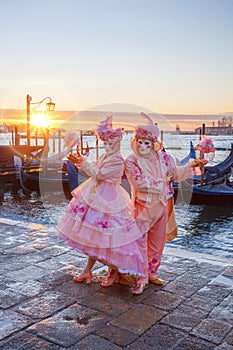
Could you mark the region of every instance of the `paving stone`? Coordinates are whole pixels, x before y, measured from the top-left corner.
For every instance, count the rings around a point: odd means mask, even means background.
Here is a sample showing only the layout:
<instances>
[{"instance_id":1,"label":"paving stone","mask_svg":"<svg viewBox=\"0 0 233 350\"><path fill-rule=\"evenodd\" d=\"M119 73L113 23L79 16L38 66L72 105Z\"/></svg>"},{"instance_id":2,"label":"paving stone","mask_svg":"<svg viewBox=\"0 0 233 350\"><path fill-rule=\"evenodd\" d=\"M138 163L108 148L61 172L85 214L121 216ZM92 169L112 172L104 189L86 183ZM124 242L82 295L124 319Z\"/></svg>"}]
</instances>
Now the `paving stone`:
<instances>
[{"instance_id":1,"label":"paving stone","mask_svg":"<svg viewBox=\"0 0 233 350\"><path fill-rule=\"evenodd\" d=\"M112 325L108 323L108 324L96 332L97 335L110 341L117 345L122 346L126 346L131 343L137 339L137 335L124 329L120 329L119 327L112 326Z\"/></svg>"},{"instance_id":2,"label":"paving stone","mask_svg":"<svg viewBox=\"0 0 233 350\"><path fill-rule=\"evenodd\" d=\"M161 324L155 324L141 336L141 340L146 344L150 345L151 346L155 349L162 350L172 349L175 344L179 341L185 337L186 333L182 331L180 331L174 328L170 328L169 326Z\"/></svg>"},{"instance_id":3,"label":"paving stone","mask_svg":"<svg viewBox=\"0 0 233 350\"><path fill-rule=\"evenodd\" d=\"M82 283L76 283L73 281L73 277L71 280L71 276L68 277L70 278L65 280L61 283L53 287L53 290L63 294L68 297L71 295L75 298L75 302L77 302L84 305L86 304L85 301L86 298L91 299L96 299L96 293L100 287L98 284L94 283L90 284ZM94 293L94 298L93 296Z\"/></svg>"},{"instance_id":4,"label":"paving stone","mask_svg":"<svg viewBox=\"0 0 233 350\"><path fill-rule=\"evenodd\" d=\"M67 296L61 293L49 291L35 298L23 303L16 308L17 311L22 313L36 320L44 318L49 316L57 311L62 309L76 302L76 296L71 296L67 297Z\"/></svg>"},{"instance_id":5,"label":"paving stone","mask_svg":"<svg viewBox=\"0 0 233 350\"><path fill-rule=\"evenodd\" d=\"M174 261L174 264L173 264L175 268L180 268L178 267L184 268L182 267L186 266L186 271L191 269L198 265L198 262L194 260L190 259L179 258L178 260Z\"/></svg>"},{"instance_id":6,"label":"paving stone","mask_svg":"<svg viewBox=\"0 0 233 350\"><path fill-rule=\"evenodd\" d=\"M233 278L233 266L228 266L222 273L222 275L230 278Z\"/></svg>"},{"instance_id":7,"label":"paving stone","mask_svg":"<svg viewBox=\"0 0 233 350\"><path fill-rule=\"evenodd\" d=\"M218 306L218 302L213 299L211 300L207 299L207 298L195 295L190 296L192 297L186 299L184 302L185 305L191 306L195 308L198 308L205 311L210 312L217 304Z\"/></svg>"},{"instance_id":8,"label":"paving stone","mask_svg":"<svg viewBox=\"0 0 233 350\"><path fill-rule=\"evenodd\" d=\"M198 296L202 296L209 300L215 299L214 300L219 303L223 301L229 294L230 296L231 291L227 288L219 286L212 285L208 284L199 290L196 294Z\"/></svg>"},{"instance_id":9,"label":"paving stone","mask_svg":"<svg viewBox=\"0 0 233 350\"><path fill-rule=\"evenodd\" d=\"M230 276L225 276L221 274L217 275L214 279L213 278L209 284L212 284L218 286L222 286L227 288L233 290L233 278L228 277Z\"/></svg>"},{"instance_id":10,"label":"paving stone","mask_svg":"<svg viewBox=\"0 0 233 350\"><path fill-rule=\"evenodd\" d=\"M12 234L14 227L15 229L15 225L13 226L11 225L13 222L13 220L4 218L0 218L0 224L1 222L0 228L0 232L6 235L6 231L7 232ZM18 220L18 223L20 223L20 220ZM16 221L14 222L15 224L16 222Z\"/></svg>"},{"instance_id":11,"label":"paving stone","mask_svg":"<svg viewBox=\"0 0 233 350\"><path fill-rule=\"evenodd\" d=\"M164 258L164 263L162 263L163 265L161 268L162 271L164 271L174 274L175 276L179 276L185 273L186 272L186 268L183 268L185 267L181 265L179 266L172 265L169 261L168 263Z\"/></svg>"},{"instance_id":12,"label":"paving stone","mask_svg":"<svg viewBox=\"0 0 233 350\"><path fill-rule=\"evenodd\" d=\"M200 270L199 273L192 273L192 269L180 276L176 279L176 282L185 284L198 286L200 289L200 287L205 285L206 284L210 281L211 281L211 278L203 276L202 275Z\"/></svg>"},{"instance_id":13,"label":"paving stone","mask_svg":"<svg viewBox=\"0 0 233 350\"><path fill-rule=\"evenodd\" d=\"M74 346L74 350L91 350L95 349L108 350L118 350L122 349L122 348L106 340L95 335L90 335L76 344L76 346Z\"/></svg>"},{"instance_id":14,"label":"paving stone","mask_svg":"<svg viewBox=\"0 0 233 350\"><path fill-rule=\"evenodd\" d=\"M65 265L71 264L75 266L82 267L84 267L86 264L87 259L88 258L84 257L77 256L70 254L68 252L63 254L55 256L53 259L56 262L60 264Z\"/></svg>"},{"instance_id":15,"label":"paving stone","mask_svg":"<svg viewBox=\"0 0 233 350\"><path fill-rule=\"evenodd\" d=\"M169 291L173 293L175 293L181 296L188 297L190 296L200 289L200 287L196 285L188 284L190 283L186 284L185 282L182 283L178 281L176 280L171 282L163 287L164 290Z\"/></svg>"},{"instance_id":16,"label":"paving stone","mask_svg":"<svg viewBox=\"0 0 233 350\"><path fill-rule=\"evenodd\" d=\"M58 246L60 245L54 245L54 244L48 247L47 245L45 249L43 249L43 253L45 253L52 257L58 256L63 254L69 251L69 249L64 247Z\"/></svg>"},{"instance_id":17,"label":"paving stone","mask_svg":"<svg viewBox=\"0 0 233 350\"><path fill-rule=\"evenodd\" d=\"M200 321L206 317L208 313L202 310L191 307L184 305L180 305L178 308L173 311L163 318L161 322L163 323L188 332L192 330Z\"/></svg>"},{"instance_id":18,"label":"paving stone","mask_svg":"<svg viewBox=\"0 0 233 350\"><path fill-rule=\"evenodd\" d=\"M123 349L132 350L159 350L153 346L151 346L147 344L140 338L136 340L136 341L129 345L125 348ZM166 350L171 350L167 348Z\"/></svg>"},{"instance_id":19,"label":"paving stone","mask_svg":"<svg viewBox=\"0 0 233 350\"><path fill-rule=\"evenodd\" d=\"M48 286L46 284L38 282L39 281L32 281L32 280L25 283L15 283L11 285L10 284L10 288L14 290L17 293L19 293L27 297L33 297L47 290L48 288Z\"/></svg>"},{"instance_id":20,"label":"paving stone","mask_svg":"<svg viewBox=\"0 0 233 350\"><path fill-rule=\"evenodd\" d=\"M180 257L178 257L174 255L170 255L165 253L162 258L162 263L163 267L167 264L171 264L173 267L176 263L177 264L184 260Z\"/></svg>"},{"instance_id":21,"label":"paving stone","mask_svg":"<svg viewBox=\"0 0 233 350\"><path fill-rule=\"evenodd\" d=\"M78 303L84 305L93 309L98 310L110 315L115 316L129 309L130 305L129 303L117 297L111 296L107 296L104 294L100 292L96 292L94 296L91 294L86 295L85 298L78 298Z\"/></svg>"},{"instance_id":22,"label":"paving stone","mask_svg":"<svg viewBox=\"0 0 233 350\"><path fill-rule=\"evenodd\" d=\"M76 304L67 308L53 316L37 323L28 328L28 331L61 346L68 347L73 345L86 336L92 333L97 329L104 325L108 320L107 316L102 313L83 306Z\"/></svg>"},{"instance_id":23,"label":"paving stone","mask_svg":"<svg viewBox=\"0 0 233 350\"><path fill-rule=\"evenodd\" d=\"M120 328L122 328L139 335L143 334L146 330L150 328L153 324L161 319L166 313L164 311L150 307L146 305L136 305L125 312L110 322L111 325L117 326Z\"/></svg>"},{"instance_id":24,"label":"paving stone","mask_svg":"<svg viewBox=\"0 0 233 350\"><path fill-rule=\"evenodd\" d=\"M24 239L22 238L17 237L5 236L6 237L2 237L0 241L0 247L4 247L4 250L6 250L10 248L16 247L24 243Z\"/></svg>"},{"instance_id":25,"label":"paving stone","mask_svg":"<svg viewBox=\"0 0 233 350\"><path fill-rule=\"evenodd\" d=\"M225 339L227 343L228 344L233 346L233 328L229 333L228 335L227 333L226 339Z\"/></svg>"},{"instance_id":26,"label":"paving stone","mask_svg":"<svg viewBox=\"0 0 233 350\"><path fill-rule=\"evenodd\" d=\"M211 279L216 277L218 274L224 270L224 267L217 267L219 266L203 263L198 263L198 264L191 269L190 268L189 274L196 278L199 276L201 278L203 278L207 280L211 280Z\"/></svg>"},{"instance_id":27,"label":"paving stone","mask_svg":"<svg viewBox=\"0 0 233 350\"><path fill-rule=\"evenodd\" d=\"M218 257L202 257L200 253L196 259L185 252L172 252L164 255L158 276L165 280L164 286L149 285L142 295L136 296L132 295L132 285L115 284L109 288L100 287L100 278L106 275L106 267L99 262L95 264L95 271L92 284L74 283L73 276L79 273L86 264L87 257L69 246L57 236L54 226L12 220L8 222L0 219L0 293L2 297L0 319L0 348L6 350L91 350L95 349L160 350L233 350L232 300L233 296L233 259L228 259L224 262L218 260Z\"/></svg>"},{"instance_id":28,"label":"paving stone","mask_svg":"<svg viewBox=\"0 0 233 350\"><path fill-rule=\"evenodd\" d=\"M221 303L212 310L209 316L209 317L217 319L230 324L233 326L233 296L229 295L226 299L224 299L222 303Z\"/></svg>"},{"instance_id":29,"label":"paving stone","mask_svg":"<svg viewBox=\"0 0 233 350\"><path fill-rule=\"evenodd\" d=\"M211 272L212 270L214 274L216 273L218 274L225 270L225 266L220 265L218 262L214 261L212 263L202 262L201 261L198 265L202 270L207 272L207 273L211 274Z\"/></svg>"},{"instance_id":30,"label":"paving stone","mask_svg":"<svg viewBox=\"0 0 233 350\"><path fill-rule=\"evenodd\" d=\"M221 345L217 346L216 346L214 350L233 350L233 346L230 345L225 342L224 341Z\"/></svg>"},{"instance_id":31,"label":"paving stone","mask_svg":"<svg viewBox=\"0 0 233 350\"><path fill-rule=\"evenodd\" d=\"M28 244L22 244L18 246L11 249L8 249L8 254L20 255L33 253L37 251L37 249L34 244L30 243L26 243Z\"/></svg>"},{"instance_id":32,"label":"paving stone","mask_svg":"<svg viewBox=\"0 0 233 350\"><path fill-rule=\"evenodd\" d=\"M27 326L33 324L32 319L26 316L20 314L14 311L9 310L5 310L4 312L0 310L0 340L1 340L15 332L26 327Z\"/></svg>"},{"instance_id":33,"label":"paving stone","mask_svg":"<svg viewBox=\"0 0 233 350\"><path fill-rule=\"evenodd\" d=\"M0 290L1 290L5 291L4 290L11 287L11 285L16 283L20 284L21 283L17 282L11 278L10 277L6 277L4 273L3 272L0 276ZM1 270L2 272L4 271L2 270Z\"/></svg>"},{"instance_id":34,"label":"paving stone","mask_svg":"<svg viewBox=\"0 0 233 350\"><path fill-rule=\"evenodd\" d=\"M175 280L177 277L178 276L173 273L169 273L171 272L165 271L163 270L163 266L160 266L159 272L158 276L162 279L164 280L164 284L166 284L171 281Z\"/></svg>"},{"instance_id":35,"label":"paving stone","mask_svg":"<svg viewBox=\"0 0 233 350\"><path fill-rule=\"evenodd\" d=\"M154 293L154 289L153 285L149 285L149 286L143 293L143 294L136 296L132 294L132 286L128 285L124 285L117 283L114 284L114 285L108 288L105 288L101 287L101 292L105 294L107 296L112 296L120 298L122 300L128 301L129 303L138 304L145 298L146 298Z\"/></svg>"},{"instance_id":36,"label":"paving stone","mask_svg":"<svg viewBox=\"0 0 233 350\"><path fill-rule=\"evenodd\" d=\"M1 225L0 226L0 232L4 238L5 236L6 238L6 231L8 235L8 236L15 237L25 232L25 228L13 226L10 223L9 225L9 221L4 223L1 221L0 220ZM18 221L19 223L21 222L19 221Z\"/></svg>"},{"instance_id":37,"label":"paving stone","mask_svg":"<svg viewBox=\"0 0 233 350\"><path fill-rule=\"evenodd\" d=\"M36 266L47 270L47 271L51 271L58 270L58 269L63 267L64 265L54 260L56 259L53 258L51 258L40 262L38 262L35 264Z\"/></svg>"},{"instance_id":38,"label":"paving stone","mask_svg":"<svg viewBox=\"0 0 233 350\"><path fill-rule=\"evenodd\" d=\"M24 222L20 221L17 224L17 228L21 226L30 230L31 231L37 230L35 232L39 233L43 232L47 233L48 231L48 227L42 224L33 222L26 222L28 221Z\"/></svg>"},{"instance_id":39,"label":"paving stone","mask_svg":"<svg viewBox=\"0 0 233 350\"><path fill-rule=\"evenodd\" d=\"M35 279L35 280L39 277L46 275L48 273L46 270L36 266L31 265L33 266L29 266L22 269L12 271L12 272L6 274L6 276L8 276L20 282L25 282L29 280Z\"/></svg>"},{"instance_id":40,"label":"paving stone","mask_svg":"<svg viewBox=\"0 0 233 350\"><path fill-rule=\"evenodd\" d=\"M47 284L47 286L49 286L53 287L62 283L67 282L71 279L71 277L68 273L68 270L63 268L50 272L47 274L37 278L38 281L42 283Z\"/></svg>"},{"instance_id":41,"label":"paving stone","mask_svg":"<svg viewBox=\"0 0 233 350\"><path fill-rule=\"evenodd\" d=\"M143 304L150 305L155 307L166 311L170 311L174 309L183 302L185 301L185 298L181 296L162 290L158 290L157 292L150 296L150 298L147 298L143 300L142 301Z\"/></svg>"},{"instance_id":42,"label":"paving stone","mask_svg":"<svg viewBox=\"0 0 233 350\"><path fill-rule=\"evenodd\" d=\"M192 330L192 334L216 344L219 345L224 338L231 329L231 326L225 323L209 318L207 319L202 320L198 326Z\"/></svg>"},{"instance_id":43,"label":"paving stone","mask_svg":"<svg viewBox=\"0 0 233 350\"><path fill-rule=\"evenodd\" d=\"M173 347L172 350L215 350L216 346L216 345L203 340L197 337L191 336L187 336L177 343L178 344Z\"/></svg>"},{"instance_id":44,"label":"paving stone","mask_svg":"<svg viewBox=\"0 0 233 350\"><path fill-rule=\"evenodd\" d=\"M26 297L18 292L16 289L16 291L9 288L6 289L1 291L0 292L0 302L1 308L6 309L10 307L18 304L26 299Z\"/></svg>"},{"instance_id":45,"label":"paving stone","mask_svg":"<svg viewBox=\"0 0 233 350\"><path fill-rule=\"evenodd\" d=\"M5 266L3 264L3 269L6 270L13 271L21 269L38 262L46 259L46 257L41 255L42 254L34 253L30 253L32 254L27 254L12 256L6 258L4 262ZM12 273L12 275L16 275L14 274Z\"/></svg>"},{"instance_id":46,"label":"paving stone","mask_svg":"<svg viewBox=\"0 0 233 350\"><path fill-rule=\"evenodd\" d=\"M1 350L60 350L60 347L54 344L48 342L29 333L21 333L7 339L7 340L1 343L0 342L0 346Z\"/></svg>"}]
</instances>

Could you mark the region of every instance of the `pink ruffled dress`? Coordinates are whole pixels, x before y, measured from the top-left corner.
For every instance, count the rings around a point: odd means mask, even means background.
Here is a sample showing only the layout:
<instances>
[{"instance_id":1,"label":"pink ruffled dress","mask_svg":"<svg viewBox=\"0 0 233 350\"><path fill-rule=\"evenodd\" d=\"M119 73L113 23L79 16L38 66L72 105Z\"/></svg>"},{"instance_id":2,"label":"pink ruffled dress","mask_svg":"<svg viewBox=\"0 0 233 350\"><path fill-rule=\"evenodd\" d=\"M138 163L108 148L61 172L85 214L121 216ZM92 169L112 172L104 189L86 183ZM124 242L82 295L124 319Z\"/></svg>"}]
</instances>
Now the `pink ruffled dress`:
<instances>
[{"instance_id":1,"label":"pink ruffled dress","mask_svg":"<svg viewBox=\"0 0 233 350\"><path fill-rule=\"evenodd\" d=\"M94 163L90 163L85 159L80 167L91 177L72 192L73 197L67 207L65 213L61 219L57 227L58 235L67 241L69 245L91 257L96 259L108 265L116 266L120 272L143 276L146 270L145 241L134 220L133 216L130 212L131 200L127 192L120 184L124 169L124 160L119 152L107 157L103 155Z\"/></svg>"}]
</instances>

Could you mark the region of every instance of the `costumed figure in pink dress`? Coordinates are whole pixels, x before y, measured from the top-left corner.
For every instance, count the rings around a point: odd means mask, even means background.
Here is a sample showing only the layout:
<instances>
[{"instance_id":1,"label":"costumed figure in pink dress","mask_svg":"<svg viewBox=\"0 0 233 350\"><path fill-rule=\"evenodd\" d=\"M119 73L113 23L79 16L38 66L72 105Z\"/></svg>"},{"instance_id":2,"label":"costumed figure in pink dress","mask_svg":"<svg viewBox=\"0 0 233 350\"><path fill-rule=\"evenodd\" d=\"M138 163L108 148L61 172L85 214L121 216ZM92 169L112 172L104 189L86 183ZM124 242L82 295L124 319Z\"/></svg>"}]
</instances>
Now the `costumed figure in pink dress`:
<instances>
[{"instance_id":1,"label":"costumed figure in pink dress","mask_svg":"<svg viewBox=\"0 0 233 350\"><path fill-rule=\"evenodd\" d=\"M61 219L57 227L58 235L66 240L71 246L84 253L88 256L87 264L79 276L74 277L75 282L85 282L90 283L92 278L92 268L97 260L109 266L109 273L106 279L102 280L101 286L110 286L119 279L119 273L141 276L145 274L147 266L144 254L143 241L142 235L136 224L132 214L130 212L132 209L130 196L120 183L124 170L124 160L120 152L120 147L122 136L122 129L113 129L111 115L98 126L97 135L103 142L105 153L95 162L90 163L85 156L79 155L76 166L85 171L91 177L72 191L73 197L67 207L64 215Z\"/></svg>"},{"instance_id":2,"label":"costumed figure in pink dress","mask_svg":"<svg viewBox=\"0 0 233 350\"><path fill-rule=\"evenodd\" d=\"M138 226L144 235L147 242L145 255L148 257L148 269L146 275L139 278L133 290L133 294L141 294L148 285L148 281L160 285L164 283L157 275L158 269L160 265L163 251L166 240L172 240L167 238L169 200L173 200L173 194L172 181L180 182L192 176L192 165L193 159L190 159L187 165L180 167L176 166L175 162L171 156L163 150L163 146L159 139L159 129L154 124L150 117L143 113L140 113L144 120L144 124L136 127L134 136L131 140L131 147L133 151L126 160L126 174L131 187L132 197L135 208L134 216Z\"/></svg>"}]
</instances>

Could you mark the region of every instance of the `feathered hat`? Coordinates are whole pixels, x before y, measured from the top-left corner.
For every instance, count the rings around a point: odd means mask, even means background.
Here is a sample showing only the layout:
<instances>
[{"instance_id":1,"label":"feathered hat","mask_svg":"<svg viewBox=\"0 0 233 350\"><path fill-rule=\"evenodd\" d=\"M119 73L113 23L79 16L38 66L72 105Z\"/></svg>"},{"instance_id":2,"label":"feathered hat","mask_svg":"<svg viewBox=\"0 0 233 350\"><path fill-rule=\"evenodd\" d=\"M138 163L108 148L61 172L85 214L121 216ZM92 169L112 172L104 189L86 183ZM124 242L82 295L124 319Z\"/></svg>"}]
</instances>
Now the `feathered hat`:
<instances>
[{"instance_id":1,"label":"feathered hat","mask_svg":"<svg viewBox=\"0 0 233 350\"><path fill-rule=\"evenodd\" d=\"M109 139L116 139L121 140L123 135L123 131L121 128L113 129L112 122L112 116L110 115L111 116L107 116L106 119L100 122L98 127L97 128L97 134L99 138L103 141L105 141Z\"/></svg>"},{"instance_id":2,"label":"feathered hat","mask_svg":"<svg viewBox=\"0 0 233 350\"><path fill-rule=\"evenodd\" d=\"M155 125L154 124L152 120L149 116L142 112L140 114L143 119L145 120L145 124L141 125L137 125L135 129L134 137L137 139L145 139L155 142L158 140L159 134L160 133L159 128Z\"/></svg>"},{"instance_id":3,"label":"feathered hat","mask_svg":"<svg viewBox=\"0 0 233 350\"><path fill-rule=\"evenodd\" d=\"M138 154L137 145L137 140L140 139L150 140L153 144L152 150L156 151L163 150L163 143L159 140L158 139L160 132L158 127L154 124L152 120L149 116L142 112L140 113L141 117L145 120L145 123L141 125L137 125L134 132L134 136L131 140L131 147L133 151L137 154Z\"/></svg>"}]
</instances>

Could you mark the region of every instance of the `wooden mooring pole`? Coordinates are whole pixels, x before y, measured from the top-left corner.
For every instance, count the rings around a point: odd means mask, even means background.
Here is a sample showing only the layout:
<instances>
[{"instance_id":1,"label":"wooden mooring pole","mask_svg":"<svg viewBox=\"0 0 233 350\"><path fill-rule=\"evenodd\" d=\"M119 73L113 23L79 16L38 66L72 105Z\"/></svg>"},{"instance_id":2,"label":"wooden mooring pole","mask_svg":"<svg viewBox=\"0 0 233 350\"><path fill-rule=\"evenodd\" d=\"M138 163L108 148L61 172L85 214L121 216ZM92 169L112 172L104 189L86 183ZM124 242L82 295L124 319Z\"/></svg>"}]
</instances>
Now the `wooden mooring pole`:
<instances>
[{"instance_id":1,"label":"wooden mooring pole","mask_svg":"<svg viewBox=\"0 0 233 350\"><path fill-rule=\"evenodd\" d=\"M203 185L204 181L204 167L203 164L200 168L201 172L201 186ZM201 141L201 136L204 136L205 134L205 123L203 123L202 126L200 135L200 139ZM204 154L201 150L200 153L200 159L204 159Z\"/></svg>"}]
</instances>

